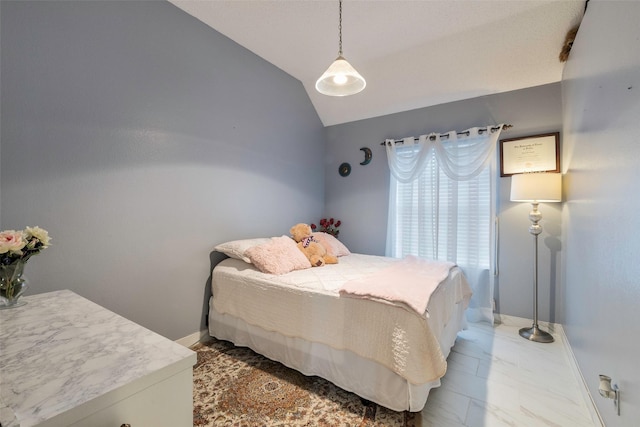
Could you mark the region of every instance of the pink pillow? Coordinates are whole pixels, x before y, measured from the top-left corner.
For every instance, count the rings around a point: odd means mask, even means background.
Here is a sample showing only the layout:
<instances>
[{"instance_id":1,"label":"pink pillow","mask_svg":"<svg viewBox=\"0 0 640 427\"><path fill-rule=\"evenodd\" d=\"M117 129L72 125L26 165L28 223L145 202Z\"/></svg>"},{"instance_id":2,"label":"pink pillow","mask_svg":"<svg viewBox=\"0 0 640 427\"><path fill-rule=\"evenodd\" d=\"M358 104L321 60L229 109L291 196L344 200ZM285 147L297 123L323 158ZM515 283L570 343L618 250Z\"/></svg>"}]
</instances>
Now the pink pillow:
<instances>
[{"instance_id":1,"label":"pink pillow","mask_svg":"<svg viewBox=\"0 0 640 427\"><path fill-rule=\"evenodd\" d=\"M326 248L328 253L332 254L338 257L347 255L351 254L348 248L335 237L333 235L323 232L315 232L311 235L318 241Z\"/></svg>"},{"instance_id":2,"label":"pink pillow","mask_svg":"<svg viewBox=\"0 0 640 427\"><path fill-rule=\"evenodd\" d=\"M311 264L302 251L299 250L294 240L287 236L274 237L268 242L249 248L244 253L259 270L264 273L279 275L295 270L310 268Z\"/></svg>"}]
</instances>

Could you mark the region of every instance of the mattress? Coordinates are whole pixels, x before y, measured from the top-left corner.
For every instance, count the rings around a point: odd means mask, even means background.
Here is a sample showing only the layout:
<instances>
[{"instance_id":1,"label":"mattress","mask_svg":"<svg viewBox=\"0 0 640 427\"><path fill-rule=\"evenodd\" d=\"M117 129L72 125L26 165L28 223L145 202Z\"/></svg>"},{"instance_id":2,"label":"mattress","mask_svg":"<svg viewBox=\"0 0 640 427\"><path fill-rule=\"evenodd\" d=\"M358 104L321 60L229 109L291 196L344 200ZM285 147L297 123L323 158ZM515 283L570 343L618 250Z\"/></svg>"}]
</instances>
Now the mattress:
<instances>
[{"instance_id":1,"label":"mattress","mask_svg":"<svg viewBox=\"0 0 640 427\"><path fill-rule=\"evenodd\" d=\"M454 268L432 295L426 312L419 315L401 303L339 297L339 290L347 281L375 274L399 259L352 254L341 258L339 264L297 271L280 276L263 274L250 264L234 259L227 259L218 264L212 274L213 297L210 302L210 334L215 337L230 340L237 345L246 345L262 354L309 375L319 375L348 390L395 410L420 410L426 401L429 389L440 384L439 380L446 371L446 358L458 332L464 325L463 313L469 301L471 291L460 269Z\"/></svg>"}]
</instances>

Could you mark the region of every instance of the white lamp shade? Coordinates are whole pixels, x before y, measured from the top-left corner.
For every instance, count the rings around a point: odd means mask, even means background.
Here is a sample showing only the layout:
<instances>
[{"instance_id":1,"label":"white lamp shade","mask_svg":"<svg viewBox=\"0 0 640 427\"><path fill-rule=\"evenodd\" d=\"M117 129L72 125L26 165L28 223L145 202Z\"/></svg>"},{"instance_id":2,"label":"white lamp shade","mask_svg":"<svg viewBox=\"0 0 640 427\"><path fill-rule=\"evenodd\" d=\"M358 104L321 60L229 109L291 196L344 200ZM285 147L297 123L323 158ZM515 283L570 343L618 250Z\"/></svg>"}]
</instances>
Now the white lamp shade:
<instances>
[{"instance_id":1,"label":"white lamp shade","mask_svg":"<svg viewBox=\"0 0 640 427\"><path fill-rule=\"evenodd\" d=\"M366 81L341 55L337 58L317 81L315 86L317 91L323 94L331 96L343 96L352 95L358 93L364 89L366 85Z\"/></svg>"},{"instance_id":2,"label":"white lamp shade","mask_svg":"<svg viewBox=\"0 0 640 427\"><path fill-rule=\"evenodd\" d=\"M510 200L520 202L559 202L562 200L561 195L561 173L525 173L521 174L512 175L511 180L511 191Z\"/></svg>"}]
</instances>

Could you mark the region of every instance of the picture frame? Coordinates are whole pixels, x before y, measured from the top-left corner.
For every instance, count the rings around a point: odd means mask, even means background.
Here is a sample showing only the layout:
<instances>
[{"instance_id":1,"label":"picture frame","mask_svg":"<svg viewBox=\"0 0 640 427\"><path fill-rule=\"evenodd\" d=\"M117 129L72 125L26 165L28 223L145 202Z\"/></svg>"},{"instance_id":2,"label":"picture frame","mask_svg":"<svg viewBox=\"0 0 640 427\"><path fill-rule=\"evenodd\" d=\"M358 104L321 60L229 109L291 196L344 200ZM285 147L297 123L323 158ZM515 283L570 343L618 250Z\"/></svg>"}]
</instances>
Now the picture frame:
<instances>
[{"instance_id":1,"label":"picture frame","mask_svg":"<svg viewBox=\"0 0 640 427\"><path fill-rule=\"evenodd\" d=\"M508 177L515 174L531 172L560 172L560 161L559 132L555 132L530 136L500 140L500 177Z\"/></svg>"}]
</instances>

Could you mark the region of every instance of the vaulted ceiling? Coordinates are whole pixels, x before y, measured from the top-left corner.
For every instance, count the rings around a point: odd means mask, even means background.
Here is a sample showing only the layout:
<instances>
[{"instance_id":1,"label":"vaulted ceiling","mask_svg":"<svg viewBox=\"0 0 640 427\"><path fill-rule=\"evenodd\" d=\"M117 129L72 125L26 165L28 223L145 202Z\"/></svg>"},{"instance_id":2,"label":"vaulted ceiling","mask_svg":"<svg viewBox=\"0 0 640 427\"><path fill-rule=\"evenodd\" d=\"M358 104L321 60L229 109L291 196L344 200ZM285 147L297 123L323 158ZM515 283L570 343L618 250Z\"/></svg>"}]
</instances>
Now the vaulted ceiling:
<instances>
[{"instance_id":1,"label":"vaulted ceiling","mask_svg":"<svg viewBox=\"0 0 640 427\"><path fill-rule=\"evenodd\" d=\"M362 93L346 97L328 97L315 91L315 82L338 54L338 0L169 0L175 5L301 81L322 122L327 126L479 96L525 88L561 81L563 64L558 57L567 32L581 21L586 1L579 0L343 0L343 48L345 57L368 82Z\"/></svg>"}]
</instances>

